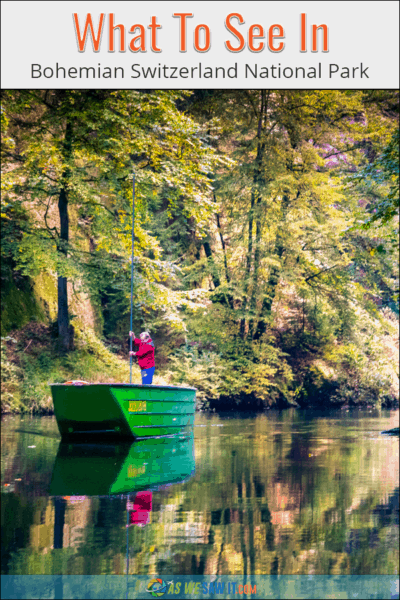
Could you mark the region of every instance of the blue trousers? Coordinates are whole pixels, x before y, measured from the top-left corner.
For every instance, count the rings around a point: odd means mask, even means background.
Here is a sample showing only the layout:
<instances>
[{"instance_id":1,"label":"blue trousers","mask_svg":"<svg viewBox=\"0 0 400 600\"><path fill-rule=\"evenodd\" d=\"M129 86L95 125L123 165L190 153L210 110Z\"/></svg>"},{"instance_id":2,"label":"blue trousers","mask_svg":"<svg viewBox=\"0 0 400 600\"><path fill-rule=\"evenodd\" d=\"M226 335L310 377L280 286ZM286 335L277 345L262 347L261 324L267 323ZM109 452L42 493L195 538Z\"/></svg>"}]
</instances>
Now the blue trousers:
<instances>
[{"instance_id":1,"label":"blue trousers","mask_svg":"<svg viewBox=\"0 0 400 600\"><path fill-rule=\"evenodd\" d=\"M142 384L152 384L153 377L154 375L155 367L151 367L143 370L141 370Z\"/></svg>"}]
</instances>

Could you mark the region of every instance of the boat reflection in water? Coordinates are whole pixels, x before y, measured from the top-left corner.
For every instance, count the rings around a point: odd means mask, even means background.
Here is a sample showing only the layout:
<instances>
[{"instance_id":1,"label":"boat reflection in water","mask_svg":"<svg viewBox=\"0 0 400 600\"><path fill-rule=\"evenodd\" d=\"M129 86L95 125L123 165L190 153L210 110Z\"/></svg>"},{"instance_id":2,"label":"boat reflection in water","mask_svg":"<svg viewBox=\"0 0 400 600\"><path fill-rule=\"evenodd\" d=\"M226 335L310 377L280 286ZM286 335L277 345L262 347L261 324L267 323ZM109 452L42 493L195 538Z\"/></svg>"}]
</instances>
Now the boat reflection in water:
<instances>
[{"instance_id":1,"label":"boat reflection in water","mask_svg":"<svg viewBox=\"0 0 400 600\"><path fill-rule=\"evenodd\" d=\"M187 436L168 438L152 438L137 441L130 444L73 444L61 442L54 466L50 488L50 496L96 496L129 494L156 489L160 486L181 482L189 478L194 474L195 466L193 434Z\"/></svg>"},{"instance_id":2,"label":"boat reflection in water","mask_svg":"<svg viewBox=\"0 0 400 600\"><path fill-rule=\"evenodd\" d=\"M123 499L126 503L126 575L134 573L134 563L129 548L131 526L144 527L151 522L152 500L153 491L159 488L188 480L195 473L194 440L193 433L189 435L169 438L150 438L126 444L85 444L60 443L50 483L50 495L54 497L54 549L60 549L64 547L65 518L67 505L84 502L88 497L95 496ZM71 597L64 594L62 578L57 578L54 591L54 598ZM126 579L127 598L131 583Z\"/></svg>"},{"instance_id":3,"label":"boat reflection in water","mask_svg":"<svg viewBox=\"0 0 400 600\"><path fill-rule=\"evenodd\" d=\"M50 488L50 495L54 496L55 517L54 524L54 549L63 548L64 542L63 535L67 502L73 503L80 502L91 496L104 496L126 498L127 532L126 573L129 574L129 541L128 528L132 525L143 527L150 522L152 506L152 492L160 487L182 482L190 478L195 473L194 439L192 435L169 438L151 438L128 444L72 444L61 442L54 466ZM57 588L58 597L63 597L62 590Z\"/></svg>"}]
</instances>

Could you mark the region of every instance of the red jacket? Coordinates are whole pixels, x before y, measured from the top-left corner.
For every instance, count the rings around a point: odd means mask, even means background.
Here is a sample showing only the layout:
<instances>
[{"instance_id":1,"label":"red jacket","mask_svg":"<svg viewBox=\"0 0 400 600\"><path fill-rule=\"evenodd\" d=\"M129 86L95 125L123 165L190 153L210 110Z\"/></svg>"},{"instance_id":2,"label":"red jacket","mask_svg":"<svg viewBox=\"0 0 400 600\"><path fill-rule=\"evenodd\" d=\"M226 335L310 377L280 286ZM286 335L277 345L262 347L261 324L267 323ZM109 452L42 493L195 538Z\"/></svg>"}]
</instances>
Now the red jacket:
<instances>
[{"instance_id":1,"label":"red jacket","mask_svg":"<svg viewBox=\"0 0 400 600\"><path fill-rule=\"evenodd\" d=\"M133 338L133 344L140 347L136 353L136 356L138 359L139 366L142 370L147 368L151 368L155 366L154 355L154 345L153 340L149 339L144 342L138 338Z\"/></svg>"},{"instance_id":2,"label":"red jacket","mask_svg":"<svg viewBox=\"0 0 400 600\"><path fill-rule=\"evenodd\" d=\"M152 510L152 492L150 491L137 492L134 500L133 507L129 507L131 511L129 515L129 523L142 526L147 524L150 519L150 514Z\"/></svg>"}]
</instances>

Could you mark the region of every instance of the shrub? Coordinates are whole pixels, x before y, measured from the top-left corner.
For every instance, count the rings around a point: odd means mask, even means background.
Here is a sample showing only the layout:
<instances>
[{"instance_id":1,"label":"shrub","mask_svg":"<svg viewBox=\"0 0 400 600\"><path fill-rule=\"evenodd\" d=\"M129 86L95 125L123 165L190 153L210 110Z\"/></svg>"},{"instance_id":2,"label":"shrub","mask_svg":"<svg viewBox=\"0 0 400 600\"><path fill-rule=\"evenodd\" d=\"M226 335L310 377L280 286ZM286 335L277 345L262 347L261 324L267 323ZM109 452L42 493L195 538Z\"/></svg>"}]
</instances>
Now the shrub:
<instances>
[{"instance_id":1,"label":"shrub","mask_svg":"<svg viewBox=\"0 0 400 600\"><path fill-rule=\"evenodd\" d=\"M197 388L197 403L199 408L208 408L209 404L209 400L218 398L221 394L224 384L227 366L217 353L210 351L200 352L197 347L187 345L179 349L169 356L169 362L170 368L165 375L170 382L176 385L184 385Z\"/></svg>"},{"instance_id":2,"label":"shrub","mask_svg":"<svg viewBox=\"0 0 400 600\"><path fill-rule=\"evenodd\" d=\"M221 397L229 397L232 402L238 403L245 396L258 400L265 406L269 406L275 403L282 396L290 402L292 394L290 390L293 377L291 370L285 359L285 355L276 347L264 342L254 342L250 345L242 344L236 348L232 346L226 349L228 356L209 350L203 350L197 345L186 345L173 353L169 358L171 369L166 373L172 383L196 387L199 407L208 408L211 401L217 400ZM219 402L213 402L214 407Z\"/></svg>"},{"instance_id":3,"label":"shrub","mask_svg":"<svg viewBox=\"0 0 400 600\"><path fill-rule=\"evenodd\" d=\"M325 358L334 368L337 374L338 389L334 399L355 404L360 402L378 404L384 402L389 398L394 399L398 398L398 370L396 342L398 329L397 320L391 310L386 308L375 319L363 310L353 328L352 339L344 343L329 348L325 353Z\"/></svg>"},{"instance_id":4,"label":"shrub","mask_svg":"<svg viewBox=\"0 0 400 600\"><path fill-rule=\"evenodd\" d=\"M9 360L7 353L7 342L15 344L16 340L8 336L1 338L1 394L2 402L1 404L2 412L19 412L22 406L19 388L22 377L22 371Z\"/></svg>"}]
</instances>

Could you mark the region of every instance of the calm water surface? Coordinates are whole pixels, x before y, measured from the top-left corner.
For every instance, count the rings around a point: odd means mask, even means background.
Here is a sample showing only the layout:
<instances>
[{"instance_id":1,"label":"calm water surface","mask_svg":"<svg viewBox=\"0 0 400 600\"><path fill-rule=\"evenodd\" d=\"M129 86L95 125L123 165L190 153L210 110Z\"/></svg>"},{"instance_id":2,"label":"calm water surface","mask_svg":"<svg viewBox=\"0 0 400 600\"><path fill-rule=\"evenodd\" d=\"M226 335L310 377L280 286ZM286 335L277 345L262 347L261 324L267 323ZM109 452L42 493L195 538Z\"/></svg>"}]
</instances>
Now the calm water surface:
<instances>
[{"instance_id":1,"label":"calm water surface","mask_svg":"<svg viewBox=\"0 0 400 600\"><path fill-rule=\"evenodd\" d=\"M151 442L137 446L79 447L60 444L56 422L53 417L7 417L2 420L2 574L124 574L127 568L130 574L397 574L399 558L399 439L380 435L380 431L398 426L399 411L354 410L319 413L291 410L255 416L196 415L194 439L158 446Z\"/></svg>"}]
</instances>

